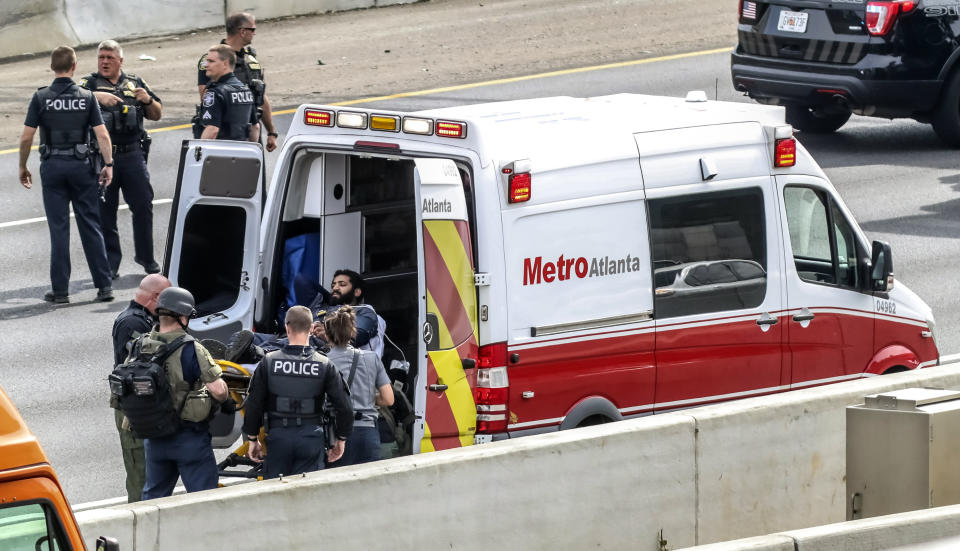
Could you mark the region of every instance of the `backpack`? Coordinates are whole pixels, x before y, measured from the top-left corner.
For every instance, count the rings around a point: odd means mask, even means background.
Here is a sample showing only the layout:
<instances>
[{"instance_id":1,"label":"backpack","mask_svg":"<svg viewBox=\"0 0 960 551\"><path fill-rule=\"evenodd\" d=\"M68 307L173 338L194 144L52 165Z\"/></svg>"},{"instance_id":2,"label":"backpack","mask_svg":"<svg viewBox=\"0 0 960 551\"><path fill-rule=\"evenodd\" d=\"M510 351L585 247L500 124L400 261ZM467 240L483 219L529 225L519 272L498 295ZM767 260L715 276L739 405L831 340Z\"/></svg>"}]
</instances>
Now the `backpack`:
<instances>
[{"instance_id":1,"label":"backpack","mask_svg":"<svg viewBox=\"0 0 960 551\"><path fill-rule=\"evenodd\" d=\"M118 399L120 408L128 420L131 429L138 438L160 438L172 435L179 431L181 413L186 400L178 406L174 404L174 398L171 386L167 378L165 363L169 356L180 349L182 345L194 341L190 335L184 335L167 344L162 345L154 354L141 352L145 334L134 341L131 354L125 363L116 366L108 379L111 392Z\"/></svg>"}]
</instances>

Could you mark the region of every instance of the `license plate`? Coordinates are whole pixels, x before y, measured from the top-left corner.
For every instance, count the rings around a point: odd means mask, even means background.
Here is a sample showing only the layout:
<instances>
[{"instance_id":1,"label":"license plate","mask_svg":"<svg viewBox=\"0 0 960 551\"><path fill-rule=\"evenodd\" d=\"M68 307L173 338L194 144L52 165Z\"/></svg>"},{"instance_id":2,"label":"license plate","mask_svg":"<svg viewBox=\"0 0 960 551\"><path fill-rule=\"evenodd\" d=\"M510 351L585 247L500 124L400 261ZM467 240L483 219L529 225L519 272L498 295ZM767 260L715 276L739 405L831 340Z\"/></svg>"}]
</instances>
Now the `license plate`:
<instances>
[{"instance_id":1,"label":"license plate","mask_svg":"<svg viewBox=\"0 0 960 551\"><path fill-rule=\"evenodd\" d=\"M800 33L804 33L806 29L808 17L808 13L802 12L796 12L784 10L780 12L778 24L778 30L782 31Z\"/></svg>"}]
</instances>

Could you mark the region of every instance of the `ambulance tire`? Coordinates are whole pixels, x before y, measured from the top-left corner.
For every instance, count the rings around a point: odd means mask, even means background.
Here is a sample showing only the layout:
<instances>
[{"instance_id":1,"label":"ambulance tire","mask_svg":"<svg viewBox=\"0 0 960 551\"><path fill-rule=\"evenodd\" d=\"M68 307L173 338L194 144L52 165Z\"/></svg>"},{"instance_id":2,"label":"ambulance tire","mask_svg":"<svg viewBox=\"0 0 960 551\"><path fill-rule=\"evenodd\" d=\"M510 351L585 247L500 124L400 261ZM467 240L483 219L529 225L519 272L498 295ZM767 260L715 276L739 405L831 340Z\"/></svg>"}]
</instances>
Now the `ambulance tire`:
<instances>
[{"instance_id":1,"label":"ambulance tire","mask_svg":"<svg viewBox=\"0 0 960 551\"><path fill-rule=\"evenodd\" d=\"M908 368L904 366L895 366L890 368L883 372L883 375L885 375L903 372L909 371L909 368Z\"/></svg>"},{"instance_id":2,"label":"ambulance tire","mask_svg":"<svg viewBox=\"0 0 960 551\"><path fill-rule=\"evenodd\" d=\"M826 134L833 133L844 125L849 119L852 113L848 110L830 111L820 107L814 107L796 103L788 103L784 105L786 109L786 121L799 131L815 134Z\"/></svg>"}]
</instances>

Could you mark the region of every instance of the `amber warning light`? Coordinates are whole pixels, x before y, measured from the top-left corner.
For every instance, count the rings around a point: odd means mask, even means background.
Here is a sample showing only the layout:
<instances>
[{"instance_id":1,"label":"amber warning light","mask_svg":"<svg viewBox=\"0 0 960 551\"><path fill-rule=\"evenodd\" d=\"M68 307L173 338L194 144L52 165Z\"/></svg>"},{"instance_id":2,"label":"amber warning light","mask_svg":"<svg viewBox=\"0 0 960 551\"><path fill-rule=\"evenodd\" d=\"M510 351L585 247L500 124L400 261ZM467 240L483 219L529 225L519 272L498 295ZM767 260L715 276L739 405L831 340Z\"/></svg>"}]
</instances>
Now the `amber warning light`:
<instances>
[{"instance_id":1,"label":"amber warning light","mask_svg":"<svg viewBox=\"0 0 960 551\"><path fill-rule=\"evenodd\" d=\"M333 126L333 111L324 111L320 110L306 109L304 112L304 122L306 125L330 127Z\"/></svg>"}]
</instances>

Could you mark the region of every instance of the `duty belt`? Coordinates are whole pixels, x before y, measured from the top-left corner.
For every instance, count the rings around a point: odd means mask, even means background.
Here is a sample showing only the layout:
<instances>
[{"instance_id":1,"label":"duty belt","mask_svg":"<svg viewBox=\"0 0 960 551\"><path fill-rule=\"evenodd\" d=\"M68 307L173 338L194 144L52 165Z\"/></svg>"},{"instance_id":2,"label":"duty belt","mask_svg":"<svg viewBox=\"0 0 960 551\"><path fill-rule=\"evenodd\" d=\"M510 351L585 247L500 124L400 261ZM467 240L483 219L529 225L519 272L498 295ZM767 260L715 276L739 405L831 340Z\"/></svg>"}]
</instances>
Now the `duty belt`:
<instances>
[{"instance_id":1,"label":"duty belt","mask_svg":"<svg viewBox=\"0 0 960 551\"><path fill-rule=\"evenodd\" d=\"M68 148L70 149L50 148L47 150L47 154L51 156L75 156L76 152L75 147Z\"/></svg>"},{"instance_id":2,"label":"duty belt","mask_svg":"<svg viewBox=\"0 0 960 551\"><path fill-rule=\"evenodd\" d=\"M311 415L288 417L282 417L275 414L268 414L268 428L287 427L298 427L304 424L320 424L322 420L322 416L318 414L316 415Z\"/></svg>"},{"instance_id":3,"label":"duty belt","mask_svg":"<svg viewBox=\"0 0 960 551\"><path fill-rule=\"evenodd\" d=\"M139 141L126 144L114 144L113 148L115 153L124 153L140 149L140 145Z\"/></svg>"}]
</instances>

